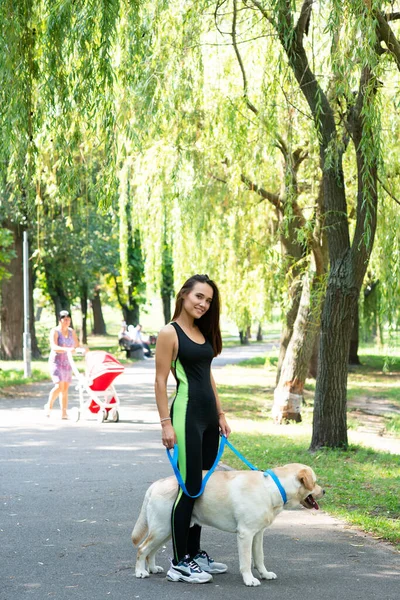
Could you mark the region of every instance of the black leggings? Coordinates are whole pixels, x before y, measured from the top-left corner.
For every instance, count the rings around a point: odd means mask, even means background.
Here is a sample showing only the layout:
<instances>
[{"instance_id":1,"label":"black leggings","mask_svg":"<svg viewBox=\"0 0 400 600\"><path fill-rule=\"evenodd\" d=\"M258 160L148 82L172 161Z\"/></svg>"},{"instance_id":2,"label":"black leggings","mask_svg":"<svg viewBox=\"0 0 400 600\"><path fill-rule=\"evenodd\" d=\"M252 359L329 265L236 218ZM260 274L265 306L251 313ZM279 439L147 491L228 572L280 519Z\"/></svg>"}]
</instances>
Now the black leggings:
<instances>
[{"instance_id":1,"label":"black leggings","mask_svg":"<svg viewBox=\"0 0 400 600\"><path fill-rule=\"evenodd\" d=\"M178 466L189 494L194 495L200 491L203 476L201 471L208 470L212 467L218 452L219 440L219 433L218 418L213 418L211 424L202 423L203 419L190 419L190 415L186 413L185 426L185 431L180 431L176 424L178 419L173 419L173 424L177 433L179 453ZM174 505L171 516L172 539L175 562L179 562L188 553L192 559L200 551L200 545L201 527L197 525L190 527L190 523L195 499L189 497L179 489Z\"/></svg>"}]
</instances>

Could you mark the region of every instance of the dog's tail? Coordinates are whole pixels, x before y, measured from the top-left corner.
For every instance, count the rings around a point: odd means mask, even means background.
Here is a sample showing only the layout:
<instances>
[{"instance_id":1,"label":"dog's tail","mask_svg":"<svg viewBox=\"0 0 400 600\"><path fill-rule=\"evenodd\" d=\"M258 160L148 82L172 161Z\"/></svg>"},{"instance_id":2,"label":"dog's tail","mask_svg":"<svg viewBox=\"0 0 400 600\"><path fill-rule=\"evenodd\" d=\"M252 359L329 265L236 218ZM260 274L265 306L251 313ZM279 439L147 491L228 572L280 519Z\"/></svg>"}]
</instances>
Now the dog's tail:
<instances>
[{"instance_id":1,"label":"dog's tail","mask_svg":"<svg viewBox=\"0 0 400 600\"><path fill-rule=\"evenodd\" d=\"M147 509L152 489L153 486L150 486L146 492L141 509L140 513L131 535L131 538L134 545L138 545L143 539L146 535L148 531Z\"/></svg>"}]
</instances>

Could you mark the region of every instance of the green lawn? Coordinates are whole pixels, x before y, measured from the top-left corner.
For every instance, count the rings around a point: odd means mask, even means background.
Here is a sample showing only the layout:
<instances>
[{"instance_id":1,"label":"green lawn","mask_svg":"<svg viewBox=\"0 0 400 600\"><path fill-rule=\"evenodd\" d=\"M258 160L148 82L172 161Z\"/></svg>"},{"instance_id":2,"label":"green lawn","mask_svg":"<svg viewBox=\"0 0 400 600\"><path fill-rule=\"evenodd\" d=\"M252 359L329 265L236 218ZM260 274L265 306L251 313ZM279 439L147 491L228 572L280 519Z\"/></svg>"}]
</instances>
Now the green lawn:
<instances>
[{"instance_id":1,"label":"green lawn","mask_svg":"<svg viewBox=\"0 0 400 600\"><path fill-rule=\"evenodd\" d=\"M230 368L229 375L218 384L218 391L228 419L238 419L230 439L245 457L262 470L291 462L299 462L310 465L317 473L319 482L327 492L320 506L331 514L381 539L392 543L400 550L400 456L355 446L346 451L324 449L314 454L309 452L315 382L311 380L307 382L305 393L306 405L302 409L302 423L279 426L274 425L270 415L275 384L276 357L272 354L267 357L257 357ZM374 354L361 356L362 365L349 368L348 393L349 401L373 398L396 405L400 404L400 357L395 357L388 369L384 356ZM387 413L382 418L383 426L387 433L400 437L400 416ZM222 460L231 466L237 468L247 468L227 449ZM361 421L352 418L351 408L349 414L349 426L357 429ZM234 374L236 379L230 384L229 380ZM241 431L240 423L248 424ZM260 433L260 423L266 433ZM254 433L250 430L254 422Z\"/></svg>"},{"instance_id":2,"label":"green lawn","mask_svg":"<svg viewBox=\"0 0 400 600\"><path fill-rule=\"evenodd\" d=\"M308 450L310 438L299 431L298 435L286 436L283 426L281 435L274 436L255 434L234 433L230 438L232 442L249 461L263 471L268 468L293 462L298 462L309 465L315 470L320 484L326 490L326 494L319 506L332 515L343 519L350 524L372 534L377 538L391 542L400 550L400 456L352 446L348 451L322 450L312 455ZM230 466L241 469L247 467L228 449L224 452L223 461Z\"/></svg>"}]
</instances>

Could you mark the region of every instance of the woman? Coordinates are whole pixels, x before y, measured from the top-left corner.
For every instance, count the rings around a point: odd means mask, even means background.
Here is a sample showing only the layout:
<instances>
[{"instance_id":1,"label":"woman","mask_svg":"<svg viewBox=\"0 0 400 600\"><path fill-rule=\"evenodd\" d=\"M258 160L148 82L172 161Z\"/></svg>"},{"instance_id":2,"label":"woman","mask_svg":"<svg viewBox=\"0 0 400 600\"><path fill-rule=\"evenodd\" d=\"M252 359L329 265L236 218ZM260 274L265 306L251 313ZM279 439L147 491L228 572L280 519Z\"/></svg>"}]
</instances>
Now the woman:
<instances>
[{"instance_id":1,"label":"woman","mask_svg":"<svg viewBox=\"0 0 400 600\"><path fill-rule=\"evenodd\" d=\"M220 305L218 287L205 275L195 275L187 280L177 295L175 312L172 321L161 330L156 343L156 371L155 394L162 427L162 443L170 450L177 442L179 451L178 465L189 494L194 495L200 491L202 480L202 470L209 470L214 463L218 450L220 433L228 437L230 430L223 412L211 371L211 360L222 351L222 344L219 321ZM202 583L212 580L212 574L225 572L227 568L225 564L215 562L200 547L201 528L197 525L190 527L194 500L179 490L171 515L174 557L167 575L169 580ZM169 414L168 405L167 382L171 369L177 382L177 392Z\"/></svg>"},{"instance_id":2,"label":"woman","mask_svg":"<svg viewBox=\"0 0 400 600\"><path fill-rule=\"evenodd\" d=\"M47 416L50 416L50 412L57 397L61 394L61 401L62 419L68 419L67 411L68 405L68 389L72 379L72 369L68 359L67 352L73 352L80 344L74 331L70 326L72 320L68 311L63 310L59 314L59 325L50 331L50 346L51 350L49 358L49 365L50 373L54 386L49 395L48 401L44 407Z\"/></svg>"}]
</instances>

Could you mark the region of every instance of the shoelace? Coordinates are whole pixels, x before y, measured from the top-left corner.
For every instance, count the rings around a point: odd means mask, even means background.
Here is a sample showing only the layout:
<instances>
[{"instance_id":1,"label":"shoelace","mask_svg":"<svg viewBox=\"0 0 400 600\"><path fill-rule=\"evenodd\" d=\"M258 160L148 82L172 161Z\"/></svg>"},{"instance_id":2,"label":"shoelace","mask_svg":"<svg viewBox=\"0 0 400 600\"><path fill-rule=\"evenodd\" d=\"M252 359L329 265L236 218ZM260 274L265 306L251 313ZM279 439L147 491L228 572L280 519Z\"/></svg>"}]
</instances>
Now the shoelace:
<instances>
[{"instance_id":1,"label":"shoelace","mask_svg":"<svg viewBox=\"0 0 400 600\"><path fill-rule=\"evenodd\" d=\"M206 560L209 564L214 561L213 560L208 554L206 551L202 551L198 556Z\"/></svg>"},{"instance_id":2,"label":"shoelace","mask_svg":"<svg viewBox=\"0 0 400 600\"><path fill-rule=\"evenodd\" d=\"M201 572L201 568L199 566L194 560L191 560L187 563L190 569L196 572Z\"/></svg>"}]
</instances>

